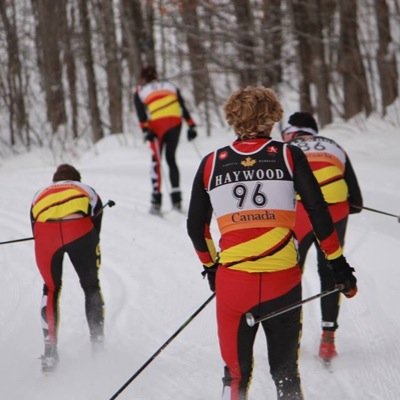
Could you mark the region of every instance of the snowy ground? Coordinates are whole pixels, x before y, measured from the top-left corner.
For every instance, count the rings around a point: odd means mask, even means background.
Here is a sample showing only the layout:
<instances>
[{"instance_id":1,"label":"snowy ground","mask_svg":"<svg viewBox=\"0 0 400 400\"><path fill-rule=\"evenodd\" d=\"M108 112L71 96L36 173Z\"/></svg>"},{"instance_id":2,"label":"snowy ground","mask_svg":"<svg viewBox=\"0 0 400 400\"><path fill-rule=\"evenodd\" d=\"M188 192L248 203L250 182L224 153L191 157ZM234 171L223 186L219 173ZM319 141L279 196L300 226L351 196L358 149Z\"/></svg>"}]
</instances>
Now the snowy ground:
<instances>
[{"instance_id":1,"label":"snowy ground","mask_svg":"<svg viewBox=\"0 0 400 400\"><path fill-rule=\"evenodd\" d=\"M116 207L105 209L102 237L102 266L100 275L106 304L106 352L94 360L91 356L81 290L68 260L64 264L64 286L60 304L61 314L59 345L61 362L56 375L42 378L38 358L43 350L39 313L42 283L35 265L32 241L3 245L0 252L1 279L0 284L0 399L15 400L108 400L210 295L207 284L200 276L201 269L186 233L184 215L171 211L169 199L164 198L165 218L148 215L150 188L148 179L149 157L147 146L130 135L107 138L78 160L65 158L81 170L83 180L97 189L104 201L111 199L116 202ZM300 365L305 398L309 400L398 400L400 396L400 358L399 267L400 225L395 218L366 211L351 217L345 254L357 272L360 292L356 298L343 301L337 338L339 356L333 364L333 373L324 369L316 358L320 334L318 301L304 305L304 327L300 358ZM118 398L141 400L205 400L220 398L222 367L216 338L215 305L213 301L126 389ZM333 126L323 133L336 139L348 150L363 189L366 206L400 215L400 132L372 118L362 129L347 125ZM37 189L49 183L55 167L50 153L33 153L0 162L0 241L30 237L29 210L31 198ZM218 145L230 142L233 136L223 129L215 130L211 139L200 136L194 145L182 138L178 154L186 208L193 176L202 155ZM256 345L254 377L249 400L275 399L275 391L268 370L264 339L260 330ZM304 279L304 298L319 292L314 253L310 252Z\"/></svg>"}]
</instances>

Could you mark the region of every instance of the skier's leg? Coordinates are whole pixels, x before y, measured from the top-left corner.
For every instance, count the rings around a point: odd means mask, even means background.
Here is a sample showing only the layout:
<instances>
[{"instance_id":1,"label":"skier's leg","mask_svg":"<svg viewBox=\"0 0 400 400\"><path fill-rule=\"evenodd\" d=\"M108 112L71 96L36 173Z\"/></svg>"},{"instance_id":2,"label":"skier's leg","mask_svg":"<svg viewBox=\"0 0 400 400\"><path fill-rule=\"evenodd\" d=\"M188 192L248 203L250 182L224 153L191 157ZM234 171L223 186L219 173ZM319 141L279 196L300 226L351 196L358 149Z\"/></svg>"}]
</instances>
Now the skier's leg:
<instances>
[{"instance_id":1,"label":"skier's leg","mask_svg":"<svg viewBox=\"0 0 400 400\"><path fill-rule=\"evenodd\" d=\"M170 130L165 136L164 140L166 149L166 159L169 170L169 177L171 184L171 190L170 194L173 207L180 209L181 208L182 196L180 188L180 175L179 170L176 159L176 152L179 141L180 133L181 129L181 125L179 125Z\"/></svg>"},{"instance_id":2,"label":"skier's leg","mask_svg":"<svg viewBox=\"0 0 400 400\"><path fill-rule=\"evenodd\" d=\"M337 292L327 296L323 297L320 302L321 308L321 321L322 333L319 350L319 355L323 360L328 361L337 356L335 341L335 333L338 327L338 320L341 298L341 294ZM327 262L325 256L317 244L317 247L318 272L320 277L321 291L332 290L336 286L331 272L327 265ZM342 246L344 245L345 234L347 223L347 217L335 223L335 228Z\"/></svg>"},{"instance_id":3,"label":"skier's leg","mask_svg":"<svg viewBox=\"0 0 400 400\"><path fill-rule=\"evenodd\" d=\"M100 250L98 236L97 232L93 229L92 231L66 246L68 254L75 269L79 277L81 286L85 295L85 310L91 338L92 342L102 341L104 334L104 303L101 292L98 276L98 272L100 265Z\"/></svg>"},{"instance_id":4,"label":"skier's leg","mask_svg":"<svg viewBox=\"0 0 400 400\"><path fill-rule=\"evenodd\" d=\"M162 185L161 162L162 147L163 143L156 139L148 143L151 151L151 159L150 176L152 189L151 200L151 207L150 212L156 214L161 211L162 198L161 189Z\"/></svg>"},{"instance_id":5,"label":"skier's leg","mask_svg":"<svg viewBox=\"0 0 400 400\"><path fill-rule=\"evenodd\" d=\"M59 296L61 292L61 279L62 273L63 251L59 250L52 257L50 265L42 264L38 264L41 273L44 280L41 308L41 320L44 339L44 353L42 357L42 372L48 372L54 370L58 362L58 357L57 344L58 338L59 306Z\"/></svg>"},{"instance_id":6,"label":"skier's leg","mask_svg":"<svg viewBox=\"0 0 400 400\"><path fill-rule=\"evenodd\" d=\"M335 293L329 296L322 297L320 302L321 306L322 323L322 329L325 331L335 331L338 327L338 322L337 322L340 304L340 293ZM334 289L335 285L332 274L327 265L327 262L325 256L317 244L317 250L318 272L320 277L321 291L330 290ZM344 241L347 223L347 218L335 223L335 228L342 246L344 245Z\"/></svg>"},{"instance_id":7,"label":"skier's leg","mask_svg":"<svg viewBox=\"0 0 400 400\"><path fill-rule=\"evenodd\" d=\"M293 400L303 400L298 367L298 355L301 332L301 307L265 321L262 324L266 336L268 348L268 356L271 374L276 386L278 399ZM268 303L268 309L273 311L297 302L301 300L301 286L300 284L286 294Z\"/></svg>"},{"instance_id":8,"label":"skier's leg","mask_svg":"<svg viewBox=\"0 0 400 400\"><path fill-rule=\"evenodd\" d=\"M257 301L258 297L258 274L250 274L237 271L232 271L224 267L220 267L217 272L216 287L218 334L221 354L225 364L223 382L223 392L222 396L223 400L243 400L247 399L248 389L252 373L253 363L253 346L258 326L251 327L246 323L245 314ZM234 295L238 290L241 294L241 296Z\"/></svg>"}]
</instances>

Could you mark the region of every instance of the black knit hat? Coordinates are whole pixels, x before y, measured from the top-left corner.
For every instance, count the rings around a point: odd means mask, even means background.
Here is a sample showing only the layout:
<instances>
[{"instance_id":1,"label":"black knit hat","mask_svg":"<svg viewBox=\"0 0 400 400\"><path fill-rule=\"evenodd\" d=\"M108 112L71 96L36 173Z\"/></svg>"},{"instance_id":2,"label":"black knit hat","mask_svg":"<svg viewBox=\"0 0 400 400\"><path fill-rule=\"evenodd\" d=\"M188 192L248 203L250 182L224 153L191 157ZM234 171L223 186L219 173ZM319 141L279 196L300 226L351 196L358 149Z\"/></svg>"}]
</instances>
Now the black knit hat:
<instances>
[{"instance_id":1,"label":"black knit hat","mask_svg":"<svg viewBox=\"0 0 400 400\"><path fill-rule=\"evenodd\" d=\"M57 167L57 169L53 176L53 182L61 181L66 180L81 181L81 176L78 170L74 167L68 164L62 164Z\"/></svg>"},{"instance_id":2,"label":"black knit hat","mask_svg":"<svg viewBox=\"0 0 400 400\"><path fill-rule=\"evenodd\" d=\"M317 134L318 132L318 126L316 121L312 115L311 113L305 112L296 112L290 116L288 122L290 125L295 126L299 128L303 127L305 128L309 128L313 129Z\"/></svg>"},{"instance_id":3,"label":"black knit hat","mask_svg":"<svg viewBox=\"0 0 400 400\"><path fill-rule=\"evenodd\" d=\"M141 71L141 79L145 82L147 83L157 79L158 77L156 69L153 65L146 65L148 66L144 66Z\"/></svg>"}]
</instances>

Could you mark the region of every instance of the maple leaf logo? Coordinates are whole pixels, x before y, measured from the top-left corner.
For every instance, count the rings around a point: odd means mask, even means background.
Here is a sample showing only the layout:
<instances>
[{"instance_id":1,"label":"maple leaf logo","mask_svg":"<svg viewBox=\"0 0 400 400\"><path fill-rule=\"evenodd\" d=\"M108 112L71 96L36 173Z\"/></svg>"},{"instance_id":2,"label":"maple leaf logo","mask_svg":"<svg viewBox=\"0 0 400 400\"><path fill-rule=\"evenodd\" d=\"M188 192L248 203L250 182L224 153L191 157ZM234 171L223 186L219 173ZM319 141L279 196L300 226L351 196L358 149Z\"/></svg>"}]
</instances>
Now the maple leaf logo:
<instances>
[{"instance_id":1,"label":"maple leaf logo","mask_svg":"<svg viewBox=\"0 0 400 400\"><path fill-rule=\"evenodd\" d=\"M252 157L246 157L242 162L241 160L241 165L243 165L245 167L250 167L254 166L254 165L256 162L256 160L251 158Z\"/></svg>"}]
</instances>

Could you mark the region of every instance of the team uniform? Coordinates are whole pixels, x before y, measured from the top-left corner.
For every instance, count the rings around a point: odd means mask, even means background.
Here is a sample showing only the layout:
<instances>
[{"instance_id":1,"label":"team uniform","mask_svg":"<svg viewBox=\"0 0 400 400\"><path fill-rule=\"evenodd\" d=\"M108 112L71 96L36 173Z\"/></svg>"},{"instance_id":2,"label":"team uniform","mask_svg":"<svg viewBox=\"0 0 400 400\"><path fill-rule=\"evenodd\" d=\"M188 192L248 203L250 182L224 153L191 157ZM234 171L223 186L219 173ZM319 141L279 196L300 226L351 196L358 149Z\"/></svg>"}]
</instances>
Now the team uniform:
<instances>
[{"instance_id":1,"label":"team uniform","mask_svg":"<svg viewBox=\"0 0 400 400\"><path fill-rule=\"evenodd\" d=\"M298 264L296 243L294 232L296 213L296 193L301 195L304 206L313 222L315 233L328 260L334 259L342 255L342 250L320 190L303 152L297 148L269 138L239 140L208 155L203 159L194 179L187 223L188 232L200 260L206 268L219 264L216 274L216 300L219 344L225 367L223 400L246 400L253 364L253 346L258 326L248 327L244 313L251 312L257 317L301 300L301 270ZM270 370L280 399L303 399L297 362L301 327L301 308L291 311L261 323L267 339ZM210 231L212 213L214 213L220 233L218 256Z\"/></svg>"},{"instance_id":2,"label":"team uniform","mask_svg":"<svg viewBox=\"0 0 400 400\"><path fill-rule=\"evenodd\" d=\"M190 127L194 127L195 125L178 88L170 82L164 81L154 80L144 85L137 87L134 94L134 102L137 114L141 127L144 132L150 132L156 135L157 140L149 141L152 157L151 175L152 189L152 204L161 205L161 190L162 186L161 175L161 157L164 146L166 151L166 159L169 169L169 177L171 185L171 200L174 205L180 206L181 200L180 179L179 170L176 162L175 155L179 140L183 118Z\"/></svg>"},{"instance_id":3,"label":"team uniform","mask_svg":"<svg viewBox=\"0 0 400 400\"><path fill-rule=\"evenodd\" d=\"M102 212L102 201L95 191L87 185L77 181L58 181L38 192L34 197L31 208L31 218L35 243L35 250L36 262L44 282L41 312L43 330L45 341L45 355L47 349L56 349L57 342L58 310L58 304L62 283L62 267L64 254L68 255L79 277L81 286L85 295L85 306L87 319L92 342L103 337L103 303L98 276L98 270L100 266L100 256L99 237L101 226Z\"/></svg>"},{"instance_id":4,"label":"team uniform","mask_svg":"<svg viewBox=\"0 0 400 400\"><path fill-rule=\"evenodd\" d=\"M319 184L325 200L329 206L329 210L342 246L344 245L345 236L349 213L355 213L360 211L363 204L361 192L357 179L349 158L345 151L334 140L306 132L301 133L303 128L294 127L297 131L295 140L290 140L290 144L299 147L305 154L312 170ZM307 253L311 245L315 243L317 254L318 272L320 276L321 291L333 289L335 284L333 279L327 268L327 262L314 235L313 230L302 200L300 196L296 209L296 223L294 229L299 248L299 265L303 269ZM322 326L323 330L330 331L335 331L338 326L337 321L340 302L340 292L321 298Z\"/></svg>"}]
</instances>

